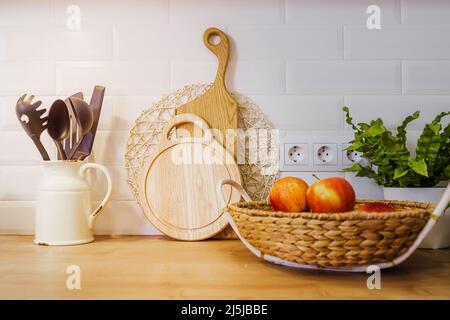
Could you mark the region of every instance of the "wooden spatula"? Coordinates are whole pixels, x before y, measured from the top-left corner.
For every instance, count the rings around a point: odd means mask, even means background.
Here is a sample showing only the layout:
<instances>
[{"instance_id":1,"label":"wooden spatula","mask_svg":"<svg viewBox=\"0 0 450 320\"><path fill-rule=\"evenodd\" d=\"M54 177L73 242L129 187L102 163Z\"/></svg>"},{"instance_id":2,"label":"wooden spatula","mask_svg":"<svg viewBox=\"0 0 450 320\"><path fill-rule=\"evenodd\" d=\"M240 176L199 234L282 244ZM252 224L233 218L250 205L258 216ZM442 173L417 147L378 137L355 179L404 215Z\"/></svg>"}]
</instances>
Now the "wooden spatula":
<instances>
[{"instance_id":1,"label":"wooden spatula","mask_svg":"<svg viewBox=\"0 0 450 320\"><path fill-rule=\"evenodd\" d=\"M216 77L211 87L203 94L192 101L181 106L176 109L176 114L191 113L200 117L205 120L209 127L213 129L218 129L221 133L223 137L216 137L228 150L236 156L236 143L233 141L225 141L227 129L237 129L238 125L238 119L237 115L238 105L234 98L230 94L227 90L225 83L225 76L229 55L229 41L227 35L217 28L208 28L203 35L203 40L206 47L216 55L218 59L218 65ZM192 124L182 125L181 128L189 130L192 136L193 128ZM215 44L210 42L217 38L220 42ZM181 136L181 130L176 133Z\"/></svg>"},{"instance_id":2,"label":"wooden spatula","mask_svg":"<svg viewBox=\"0 0 450 320\"><path fill-rule=\"evenodd\" d=\"M79 160L83 160L91 154L95 137L96 135L98 125L104 97L105 93L105 87L96 85L94 89L89 105L92 110L93 114L93 119L94 121L91 128L90 132L87 133L83 140L83 141L75 153L73 159Z\"/></svg>"}]
</instances>

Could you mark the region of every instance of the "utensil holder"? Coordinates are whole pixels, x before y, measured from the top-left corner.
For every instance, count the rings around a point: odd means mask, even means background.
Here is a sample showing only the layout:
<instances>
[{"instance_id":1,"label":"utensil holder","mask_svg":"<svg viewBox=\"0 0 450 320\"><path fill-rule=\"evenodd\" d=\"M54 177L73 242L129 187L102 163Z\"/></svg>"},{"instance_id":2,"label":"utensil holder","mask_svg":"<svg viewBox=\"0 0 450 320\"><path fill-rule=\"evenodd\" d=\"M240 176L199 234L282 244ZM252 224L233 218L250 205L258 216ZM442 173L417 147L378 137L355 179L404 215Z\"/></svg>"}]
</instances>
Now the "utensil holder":
<instances>
[{"instance_id":1,"label":"utensil holder","mask_svg":"<svg viewBox=\"0 0 450 320\"><path fill-rule=\"evenodd\" d=\"M77 161L43 161L44 174L38 186L36 202L35 243L41 245L73 245L87 243L94 241L93 230L95 220L107 204L110 198L112 190L111 178L107 169L103 165L92 163L85 163ZM92 212L91 205L90 187L85 178L86 171L91 168L100 170L105 175L107 182L107 189L106 194L98 207Z\"/></svg>"}]
</instances>

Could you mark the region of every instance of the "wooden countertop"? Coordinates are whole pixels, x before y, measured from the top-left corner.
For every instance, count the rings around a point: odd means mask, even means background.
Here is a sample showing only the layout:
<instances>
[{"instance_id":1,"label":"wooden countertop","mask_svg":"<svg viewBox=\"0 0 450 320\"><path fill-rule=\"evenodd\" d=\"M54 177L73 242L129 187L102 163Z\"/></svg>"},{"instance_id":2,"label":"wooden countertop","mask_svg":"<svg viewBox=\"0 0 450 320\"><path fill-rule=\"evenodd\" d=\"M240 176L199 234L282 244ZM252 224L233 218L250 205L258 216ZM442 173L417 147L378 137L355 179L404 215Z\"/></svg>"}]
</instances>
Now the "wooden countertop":
<instances>
[{"instance_id":1,"label":"wooden countertop","mask_svg":"<svg viewBox=\"0 0 450 320\"><path fill-rule=\"evenodd\" d=\"M252 254L237 240L218 240L198 242L179 242L164 237L146 236L97 237L96 242L81 246L49 247L34 245L30 236L0 236L0 299L89 299L97 298L148 299L367 299L413 299L450 298L450 250L419 250L408 260L395 268L381 271L381 290L368 290L366 284L369 274L344 273L304 270L295 270L261 261ZM81 290L67 290L66 285L67 276L66 270L69 265L78 265L81 269Z\"/></svg>"}]
</instances>

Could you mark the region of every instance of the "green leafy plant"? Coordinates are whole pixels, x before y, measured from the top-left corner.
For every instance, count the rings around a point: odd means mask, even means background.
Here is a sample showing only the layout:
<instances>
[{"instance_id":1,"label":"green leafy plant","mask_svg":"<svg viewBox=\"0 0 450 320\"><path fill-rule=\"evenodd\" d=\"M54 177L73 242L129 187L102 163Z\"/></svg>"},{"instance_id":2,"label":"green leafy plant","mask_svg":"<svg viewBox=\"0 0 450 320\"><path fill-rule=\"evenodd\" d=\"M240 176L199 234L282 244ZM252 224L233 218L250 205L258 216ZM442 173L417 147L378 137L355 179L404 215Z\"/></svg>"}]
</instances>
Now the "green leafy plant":
<instances>
[{"instance_id":1,"label":"green leafy plant","mask_svg":"<svg viewBox=\"0 0 450 320\"><path fill-rule=\"evenodd\" d=\"M421 112L417 111L407 117L397 129L396 133L392 132L385 127L383 121L379 118L366 123L354 124L349 112L349 108L344 105L343 110L346 115L346 121L354 131L354 139L346 150L354 150L360 152L370 162L366 165L356 164L344 170L350 172L357 172L357 176L373 178L378 184L388 187L431 187L442 181L450 180L450 124L443 128L440 120L450 114L450 112L443 112L437 115L431 123L426 124L417 142L416 154L413 158L407 147L406 126L419 117Z\"/></svg>"}]
</instances>

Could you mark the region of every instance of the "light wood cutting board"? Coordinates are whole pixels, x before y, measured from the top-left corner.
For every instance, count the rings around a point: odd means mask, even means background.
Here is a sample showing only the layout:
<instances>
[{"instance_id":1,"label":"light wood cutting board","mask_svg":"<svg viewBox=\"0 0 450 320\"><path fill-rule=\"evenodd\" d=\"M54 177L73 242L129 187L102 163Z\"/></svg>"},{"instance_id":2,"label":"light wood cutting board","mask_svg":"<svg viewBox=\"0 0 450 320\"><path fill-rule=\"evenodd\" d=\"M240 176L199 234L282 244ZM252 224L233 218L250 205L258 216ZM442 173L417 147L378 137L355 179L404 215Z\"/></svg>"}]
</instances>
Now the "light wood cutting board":
<instances>
[{"instance_id":1,"label":"light wood cutting board","mask_svg":"<svg viewBox=\"0 0 450 320\"><path fill-rule=\"evenodd\" d=\"M205 93L193 100L179 107L175 110L175 114L191 113L200 116L210 127L216 131L215 135L219 142L232 153L235 159L237 158L237 145L236 141L227 138L227 129L238 129L238 105L236 100L231 96L226 87L225 78L228 62L230 45L227 35L218 28L208 28L204 33L203 38L204 45L218 58L218 65L215 79L212 85ZM215 237L219 239L238 239L230 227L229 227ZM186 125L182 128L188 130L192 136L193 132L193 125ZM219 41L213 43L214 38ZM220 132L220 136L216 135Z\"/></svg>"},{"instance_id":2,"label":"light wood cutting board","mask_svg":"<svg viewBox=\"0 0 450 320\"><path fill-rule=\"evenodd\" d=\"M200 118L192 114L183 114L176 116L168 122L164 128L160 142L147 162L142 174L139 194L141 206L150 222L162 232L170 237L181 240L201 240L211 237L223 230L228 224L225 213L219 208L215 192L216 184L223 179L233 179L241 182L240 172L232 154L210 136L208 125ZM170 140L169 135L172 129L185 124L194 124L203 130L205 137L186 137ZM227 202L239 202L240 195L236 190L224 189ZM216 157L205 157L206 154L212 154Z\"/></svg>"},{"instance_id":3,"label":"light wood cutting board","mask_svg":"<svg viewBox=\"0 0 450 320\"><path fill-rule=\"evenodd\" d=\"M229 53L229 41L227 35L217 28L209 28L204 32L203 41L206 47L218 57L218 66L215 80L210 88L205 93L193 100L181 106L176 109L176 114L191 113L199 116L213 129L218 129L222 135L219 140L231 152L235 155L236 145L233 141L225 141L226 133L227 129L238 129L238 116L237 118L238 106L237 101L231 96L226 87L225 82L225 75L228 63ZM188 125L183 127L192 133L192 125ZM211 42L216 38L219 42L215 44Z\"/></svg>"}]
</instances>

